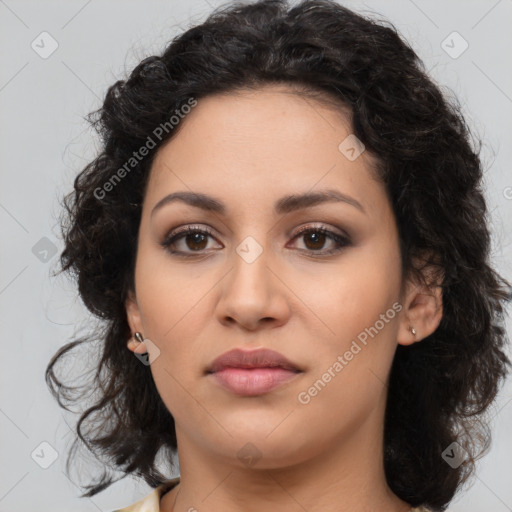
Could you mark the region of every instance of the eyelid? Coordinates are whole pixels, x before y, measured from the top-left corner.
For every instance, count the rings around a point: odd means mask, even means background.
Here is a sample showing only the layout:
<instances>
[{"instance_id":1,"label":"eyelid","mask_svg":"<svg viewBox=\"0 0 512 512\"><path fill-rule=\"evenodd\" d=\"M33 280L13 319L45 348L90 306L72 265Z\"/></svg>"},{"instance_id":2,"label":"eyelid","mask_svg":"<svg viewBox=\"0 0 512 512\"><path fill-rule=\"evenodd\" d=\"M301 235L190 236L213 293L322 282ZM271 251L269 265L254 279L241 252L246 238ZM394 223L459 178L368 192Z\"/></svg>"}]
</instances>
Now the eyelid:
<instances>
[{"instance_id":1,"label":"eyelid","mask_svg":"<svg viewBox=\"0 0 512 512\"><path fill-rule=\"evenodd\" d=\"M305 232L311 231L317 229L321 231L325 231L350 240L350 236L346 233L338 228L333 228L328 226L324 223L318 222L312 222L298 228L294 233L293 238L294 238Z\"/></svg>"},{"instance_id":2,"label":"eyelid","mask_svg":"<svg viewBox=\"0 0 512 512\"><path fill-rule=\"evenodd\" d=\"M171 230L166 234L165 238L169 238L185 233L192 231L200 231L206 233L211 236L214 236L213 230L209 226L201 224L188 224L183 226L178 227Z\"/></svg>"},{"instance_id":3,"label":"eyelid","mask_svg":"<svg viewBox=\"0 0 512 512\"><path fill-rule=\"evenodd\" d=\"M210 227L206 225L194 224L190 224L175 228L171 230L165 235L163 240L160 245L164 246L164 247L170 244L172 240L184 235L186 235L192 232L193 233L199 232L207 235L213 238L217 238L214 232Z\"/></svg>"}]
</instances>

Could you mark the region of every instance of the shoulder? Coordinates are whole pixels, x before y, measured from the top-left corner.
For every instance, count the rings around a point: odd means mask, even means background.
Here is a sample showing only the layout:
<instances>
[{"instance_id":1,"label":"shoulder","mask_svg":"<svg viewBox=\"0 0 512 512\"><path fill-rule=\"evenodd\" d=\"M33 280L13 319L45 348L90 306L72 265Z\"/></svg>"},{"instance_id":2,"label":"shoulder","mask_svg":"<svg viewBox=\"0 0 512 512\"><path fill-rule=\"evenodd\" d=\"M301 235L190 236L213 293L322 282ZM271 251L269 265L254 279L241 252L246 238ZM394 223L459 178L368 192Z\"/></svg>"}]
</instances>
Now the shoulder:
<instances>
[{"instance_id":1,"label":"shoulder","mask_svg":"<svg viewBox=\"0 0 512 512\"><path fill-rule=\"evenodd\" d=\"M179 476L165 482L153 489L153 491L140 500L124 508L114 510L113 512L160 512L160 499L163 494L176 486L180 480Z\"/></svg>"}]
</instances>

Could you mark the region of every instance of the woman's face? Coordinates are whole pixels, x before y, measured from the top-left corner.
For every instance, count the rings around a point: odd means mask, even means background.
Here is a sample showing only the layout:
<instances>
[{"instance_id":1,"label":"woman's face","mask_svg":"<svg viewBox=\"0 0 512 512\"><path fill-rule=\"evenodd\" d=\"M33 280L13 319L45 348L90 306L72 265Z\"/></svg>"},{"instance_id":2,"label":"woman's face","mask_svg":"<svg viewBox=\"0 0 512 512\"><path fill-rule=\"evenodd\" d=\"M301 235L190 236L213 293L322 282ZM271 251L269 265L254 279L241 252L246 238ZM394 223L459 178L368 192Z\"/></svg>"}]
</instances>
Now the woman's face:
<instances>
[{"instance_id":1,"label":"woman's face","mask_svg":"<svg viewBox=\"0 0 512 512\"><path fill-rule=\"evenodd\" d=\"M126 303L131 332L140 331L147 340L153 378L164 402L175 419L179 448L188 447L220 461L241 465L248 464L242 453L260 458L258 467L277 467L296 463L330 451L363 435L376 440L372 450L379 450L388 374L397 344L414 342L404 315L408 304L401 303L401 263L397 230L393 213L383 185L371 179L369 154L354 144L348 119L340 112L275 85L250 92L201 98L182 122L179 133L159 150L150 173L141 219L135 277L136 297ZM265 348L279 352L302 370L276 387L260 393L244 395L224 387L207 370L217 356L236 347L245 350ZM180 199L160 203L167 195L176 193L204 195L221 206L216 212ZM168 237L189 226L198 232L179 237L167 247L162 246ZM309 201L305 197L328 192L331 200Z\"/></svg>"}]
</instances>

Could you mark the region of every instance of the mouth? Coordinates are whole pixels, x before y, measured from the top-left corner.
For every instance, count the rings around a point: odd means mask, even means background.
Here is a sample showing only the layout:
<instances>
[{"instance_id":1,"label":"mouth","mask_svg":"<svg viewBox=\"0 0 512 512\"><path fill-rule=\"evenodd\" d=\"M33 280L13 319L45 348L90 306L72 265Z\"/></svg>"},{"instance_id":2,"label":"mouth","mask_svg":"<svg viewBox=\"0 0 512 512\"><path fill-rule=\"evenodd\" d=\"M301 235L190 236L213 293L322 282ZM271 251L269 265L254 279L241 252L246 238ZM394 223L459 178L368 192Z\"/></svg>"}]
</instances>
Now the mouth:
<instances>
[{"instance_id":1,"label":"mouth","mask_svg":"<svg viewBox=\"0 0 512 512\"><path fill-rule=\"evenodd\" d=\"M279 353L268 349L260 349L249 351L242 349L235 349L221 355L211 364L206 373L217 383L227 390L238 395L255 396L266 393L298 376L303 370Z\"/></svg>"},{"instance_id":2,"label":"mouth","mask_svg":"<svg viewBox=\"0 0 512 512\"><path fill-rule=\"evenodd\" d=\"M282 369L297 373L302 371L291 365L279 364L266 363L268 364L235 364L229 365L219 366L215 369L208 370L207 373L209 374L214 373L228 369L239 369L243 370L264 369Z\"/></svg>"}]
</instances>

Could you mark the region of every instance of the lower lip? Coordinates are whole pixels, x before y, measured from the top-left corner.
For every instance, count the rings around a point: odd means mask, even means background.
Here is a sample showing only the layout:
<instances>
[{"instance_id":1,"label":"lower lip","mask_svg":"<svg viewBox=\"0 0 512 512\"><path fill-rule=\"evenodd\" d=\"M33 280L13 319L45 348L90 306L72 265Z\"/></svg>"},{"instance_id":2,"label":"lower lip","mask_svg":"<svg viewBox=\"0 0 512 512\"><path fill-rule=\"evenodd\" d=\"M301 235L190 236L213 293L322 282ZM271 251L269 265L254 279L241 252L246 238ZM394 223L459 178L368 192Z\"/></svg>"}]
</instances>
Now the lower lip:
<instances>
[{"instance_id":1,"label":"lower lip","mask_svg":"<svg viewBox=\"0 0 512 512\"><path fill-rule=\"evenodd\" d=\"M254 396L266 393L296 376L301 372L296 372L282 368L257 368L247 369L228 367L211 374L223 387L236 394L247 396Z\"/></svg>"}]
</instances>

